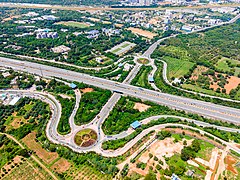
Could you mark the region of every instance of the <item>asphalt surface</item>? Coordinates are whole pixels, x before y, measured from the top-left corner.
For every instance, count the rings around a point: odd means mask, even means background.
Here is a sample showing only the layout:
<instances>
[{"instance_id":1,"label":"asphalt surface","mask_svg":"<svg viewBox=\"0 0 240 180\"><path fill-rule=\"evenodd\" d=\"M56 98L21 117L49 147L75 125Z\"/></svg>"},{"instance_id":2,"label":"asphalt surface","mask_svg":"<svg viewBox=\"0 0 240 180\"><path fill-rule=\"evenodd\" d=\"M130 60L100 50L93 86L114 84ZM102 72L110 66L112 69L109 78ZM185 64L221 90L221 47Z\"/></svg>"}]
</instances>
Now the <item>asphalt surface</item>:
<instances>
[{"instance_id":1,"label":"asphalt surface","mask_svg":"<svg viewBox=\"0 0 240 180\"><path fill-rule=\"evenodd\" d=\"M49 66L36 64L38 63L27 62L6 58L0 57L1 66L9 67L17 70L24 71L46 77L55 77L62 78L67 80L80 82L116 92L126 96L130 96L153 102L171 107L175 109L182 110L192 113L198 114L206 117L229 122L237 124L240 124L240 110L238 109L223 106L197 100L187 98L158 92L151 90L146 89L133 86L128 84L120 83L113 81L91 76L89 75L71 71Z\"/></svg>"},{"instance_id":2,"label":"asphalt surface","mask_svg":"<svg viewBox=\"0 0 240 180\"><path fill-rule=\"evenodd\" d=\"M80 153L84 153L93 151L104 156L109 157L115 157L123 154L126 152L143 137L151 131L154 130L158 131L159 130L167 127L168 126L176 125L181 127L199 130L190 126L185 125L181 124L171 124L171 123L156 125L144 130L136 137L130 141L123 147L114 151L110 150L102 150L102 142L109 141L124 138L131 134L134 130L130 128L126 131L119 134L113 135L108 136L103 133L101 126L104 121L104 117L108 117L108 113L111 111L105 111L108 106L115 101L115 98L120 98L120 95L115 93L109 100L103 108L99 114L102 117L95 117L98 119L95 119L87 125L77 126L74 123L74 118L70 119L74 125L72 131L67 135L60 135L57 131L57 127L60 120L62 108L61 109L61 104L57 101L55 97L48 93L44 92L31 91L23 90L0 90L0 93L7 93L15 95L22 97L28 97L32 98L39 99L49 104L52 112L52 115L47 125L46 134L49 140L54 143L63 145L68 147L75 151ZM92 146L86 148L80 147L74 143L73 139L76 132L85 128L89 128L93 129L97 132L98 138L97 142ZM151 121L157 120L160 118L165 118L169 117L178 118L184 121L193 122L198 125L204 127L213 127L222 130L232 132L239 132L240 129L229 128L210 124L203 122L190 119L182 117L167 115L158 115L160 116L155 116L144 119L140 122L143 124L147 124ZM217 139L234 151L240 153L240 149L233 144L222 140L204 131L200 130L200 134L207 134ZM76 95L79 97L80 96L76 91ZM114 107L114 105L111 106Z\"/></svg>"}]
</instances>

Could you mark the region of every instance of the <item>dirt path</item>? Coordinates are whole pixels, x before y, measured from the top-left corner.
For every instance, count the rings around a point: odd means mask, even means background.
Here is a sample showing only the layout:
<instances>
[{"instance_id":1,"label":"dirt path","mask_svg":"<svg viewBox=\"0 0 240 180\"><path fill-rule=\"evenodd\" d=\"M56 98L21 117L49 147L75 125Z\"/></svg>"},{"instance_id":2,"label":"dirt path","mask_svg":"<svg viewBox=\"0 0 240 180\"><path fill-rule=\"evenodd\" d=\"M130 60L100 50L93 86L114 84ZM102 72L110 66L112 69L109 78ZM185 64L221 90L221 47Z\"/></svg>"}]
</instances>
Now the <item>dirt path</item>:
<instances>
[{"instance_id":1,"label":"dirt path","mask_svg":"<svg viewBox=\"0 0 240 180\"><path fill-rule=\"evenodd\" d=\"M33 155L29 156L36 162L47 172L51 175L53 179L58 180L58 179L45 165L41 163L35 155ZM26 149L25 148L17 139L10 135L5 133L0 133L0 134L5 135L10 139L17 143L22 149Z\"/></svg>"},{"instance_id":2,"label":"dirt path","mask_svg":"<svg viewBox=\"0 0 240 180\"><path fill-rule=\"evenodd\" d=\"M218 180L220 175L222 175L226 168L226 166L224 160L228 153L228 151L227 150L223 150L221 157L219 159L219 163L217 171L215 175L214 180Z\"/></svg>"}]
</instances>

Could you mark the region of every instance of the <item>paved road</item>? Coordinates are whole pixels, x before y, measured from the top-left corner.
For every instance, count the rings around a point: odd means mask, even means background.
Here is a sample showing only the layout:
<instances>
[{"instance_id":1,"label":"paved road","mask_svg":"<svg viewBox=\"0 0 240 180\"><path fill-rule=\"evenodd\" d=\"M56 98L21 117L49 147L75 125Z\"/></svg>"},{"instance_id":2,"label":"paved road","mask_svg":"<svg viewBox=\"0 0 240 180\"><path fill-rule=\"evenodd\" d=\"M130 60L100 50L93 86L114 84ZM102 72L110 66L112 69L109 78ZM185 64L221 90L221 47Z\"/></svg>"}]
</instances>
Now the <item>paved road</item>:
<instances>
[{"instance_id":1,"label":"paved road","mask_svg":"<svg viewBox=\"0 0 240 180\"><path fill-rule=\"evenodd\" d=\"M57 132L57 127L60 120L61 114L61 105L55 98L55 97L48 93L44 92L38 92L32 91L34 92L23 90L0 90L0 93L5 93L14 94L20 96L26 96L32 98L39 99L49 104L52 112L52 115L47 125L46 134L49 140L54 143L63 145L68 147L77 152L84 153L88 152L93 151L107 157L115 157L121 155L127 151L140 139L147 134L152 130L158 130L159 128L163 128L172 124L165 124L154 126L141 132L138 136L128 143L122 148L118 150L114 151L106 151L101 148L104 141L114 140L123 138L131 134L134 131L131 129L116 135L112 136L108 136L103 133L101 126L108 114L112 110L107 111L108 107L114 107L115 103L120 97L120 95L116 93L113 95L102 109L103 110L99 113L99 117L96 117L92 122L87 125L78 126L74 125L72 130L69 134L65 136L61 135ZM84 129L87 128L91 128L95 130L99 136L97 142L93 146L86 148L82 148L76 145L73 140L74 134L80 130ZM155 116L147 118L141 121L142 124L146 124L154 120L161 118L173 117L188 121L204 127L213 127L218 129L227 131L232 132L238 132L239 129L230 128L212 125L207 123L186 118L168 115L158 115L160 116ZM232 146L233 151L239 152L239 150ZM181 127L182 125L177 124ZM74 123L73 121L69 123ZM71 120L74 121L74 119Z\"/></svg>"},{"instance_id":2,"label":"paved road","mask_svg":"<svg viewBox=\"0 0 240 180\"><path fill-rule=\"evenodd\" d=\"M163 124L154 126L144 130L136 137L132 140L127 143L124 147L113 151L109 150L102 150L102 153L100 153L104 156L112 157L116 157L121 155L125 153L135 144L146 135L152 131L154 130L158 131L165 128L169 126L176 126L176 125L180 127L187 128L194 130L198 130L200 133L201 134L206 134L209 136L214 137L215 140L218 140L223 144L227 145L229 148L238 153L240 153L240 149L235 146L231 143L225 141L211 134L197 128L196 128L186 125L182 124L168 123L167 124Z\"/></svg>"},{"instance_id":3,"label":"paved road","mask_svg":"<svg viewBox=\"0 0 240 180\"><path fill-rule=\"evenodd\" d=\"M88 67L76 65L64 62L63 62L52 60L41 58L29 56L22 55L18 55L14 54L1 51L0 50L0 54L9 55L21 58L22 59L26 59L40 61L49 62L61 65L64 65L80 69L88 70L92 70L99 71L103 69L107 69L113 66L118 64L124 60L124 58L129 57L127 56L123 57L119 59L115 62L111 64L106 66L96 67ZM119 69L118 67L117 69L113 70L115 71Z\"/></svg>"},{"instance_id":4,"label":"paved road","mask_svg":"<svg viewBox=\"0 0 240 180\"><path fill-rule=\"evenodd\" d=\"M207 97L219 99L225 101L235 102L240 103L240 101L238 100L230 99L216 96L208 95L209 94L200 93L184 89L180 87L173 86L171 82L170 83L167 77L167 66L168 66L166 62L162 60L157 60L163 63L163 69L162 73L163 79L168 85L173 87L174 88L178 89L178 90L193 94L197 94L203 97ZM156 72L155 70L154 74Z\"/></svg>"},{"instance_id":5,"label":"paved road","mask_svg":"<svg viewBox=\"0 0 240 180\"><path fill-rule=\"evenodd\" d=\"M240 113L239 109L232 108L201 101L177 96L146 89L133 86L128 84L120 83L80 73L66 70L54 67L44 65L40 65L36 63L28 62L24 62L12 59L6 58L0 58L1 65L3 66L12 68L16 70L24 71L35 74L42 75L46 77L56 77L61 78L72 81L76 81L106 89L117 92L121 93L121 94L130 96L153 102L171 107L176 109L183 110L189 112L194 113L210 118L226 121L237 124L240 124Z\"/></svg>"},{"instance_id":6,"label":"paved road","mask_svg":"<svg viewBox=\"0 0 240 180\"><path fill-rule=\"evenodd\" d=\"M169 82L167 76L167 64L165 61L161 60L158 61L161 61L163 64L163 78L166 83L171 86L182 91L189 92L187 93L197 94L204 97L216 98L225 101L237 102L240 103L240 101L231 99L214 96L208 95L203 93L199 93L192 91L188 90L178 87L173 86L172 83ZM159 40L150 46L147 51L143 54L143 57L148 58L150 62L149 65L152 66L153 69L148 76L149 77L153 77L157 70L157 68L155 64L153 59L151 59L151 55L156 49L159 45L160 43L167 39L169 39L177 36L178 35L174 35L167 37ZM207 30L212 28L217 27L224 25L233 23L239 19L240 17L240 13L230 20L230 21L213 26L204 28L192 32L184 33L187 34L195 33ZM156 83L150 83L153 89L160 91L156 85L154 84Z\"/></svg>"}]
</instances>

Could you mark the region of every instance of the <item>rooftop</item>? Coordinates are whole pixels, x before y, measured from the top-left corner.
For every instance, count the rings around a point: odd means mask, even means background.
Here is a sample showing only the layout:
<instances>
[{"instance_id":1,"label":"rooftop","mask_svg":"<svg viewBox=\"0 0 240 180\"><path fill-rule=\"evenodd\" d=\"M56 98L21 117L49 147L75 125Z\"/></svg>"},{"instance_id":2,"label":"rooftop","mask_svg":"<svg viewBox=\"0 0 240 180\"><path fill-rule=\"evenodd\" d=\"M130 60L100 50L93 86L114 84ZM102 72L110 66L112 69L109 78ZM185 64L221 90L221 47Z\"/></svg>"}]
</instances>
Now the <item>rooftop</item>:
<instances>
[{"instance_id":1,"label":"rooftop","mask_svg":"<svg viewBox=\"0 0 240 180\"><path fill-rule=\"evenodd\" d=\"M138 121L136 121L132 123L131 126L134 130L135 129L141 126L141 123Z\"/></svg>"}]
</instances>

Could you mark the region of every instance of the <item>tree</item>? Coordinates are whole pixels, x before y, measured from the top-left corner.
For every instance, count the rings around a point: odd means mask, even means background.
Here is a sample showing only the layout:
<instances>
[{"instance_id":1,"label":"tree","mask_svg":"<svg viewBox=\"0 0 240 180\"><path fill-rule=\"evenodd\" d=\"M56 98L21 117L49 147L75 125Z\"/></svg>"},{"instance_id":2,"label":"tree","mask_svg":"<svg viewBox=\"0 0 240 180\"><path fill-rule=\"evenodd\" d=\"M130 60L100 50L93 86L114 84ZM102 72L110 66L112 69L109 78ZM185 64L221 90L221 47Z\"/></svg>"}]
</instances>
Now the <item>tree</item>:
<instances>
[{"instance_id":1,"label":"tree","mask_svg":"<svg viewBox=\"0 0 240 180\"><path fill-rule=\"evenodd\" d=\"M144 180L157 180L156 175L154 172L150 171L145 177Z\"/></svg>"}]
</instances>

